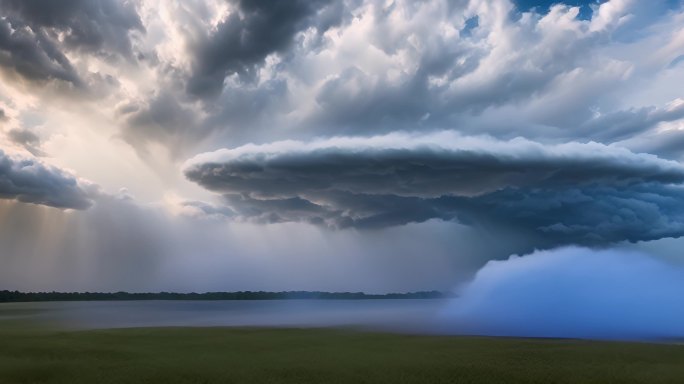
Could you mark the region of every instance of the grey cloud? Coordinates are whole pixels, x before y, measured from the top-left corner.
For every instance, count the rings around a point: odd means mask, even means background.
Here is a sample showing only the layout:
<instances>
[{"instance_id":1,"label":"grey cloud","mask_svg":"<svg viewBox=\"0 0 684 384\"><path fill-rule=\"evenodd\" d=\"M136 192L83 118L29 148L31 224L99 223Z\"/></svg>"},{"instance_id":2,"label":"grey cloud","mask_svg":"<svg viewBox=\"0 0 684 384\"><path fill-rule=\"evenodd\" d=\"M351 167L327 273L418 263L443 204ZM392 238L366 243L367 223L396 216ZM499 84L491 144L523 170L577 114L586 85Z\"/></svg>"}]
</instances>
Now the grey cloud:
<instances>
[{"instance_id":1,"label":"grey cloud","mask_svg":"<svg viewBox=\"0 0 684 384\"><path fill-rule=\"evenodd\" d=\"M441 211L439 206L433 204L433 199L429 199L391 195L353 194L344 192L308 193L306 198L298 197L271 199L256 199L246 195L240 195L228 194L224 196L226 203L244 217L263 223L305 222L330 228L345 228L376 229L413 223L420 223L432 219L450 220L454 218L453 212Z\"/></svg>"},{"instance_id":2,"label":"grey cloud","mask_svg":"<svg viewBox=\"0 0 684 384\"><path fill-rule=\"evenodd\" d=\"M316 80L295 67L303 64L308 65L306 57L317 58L307 46L294 45L289 53L298 58L281 64L280 71L305 82L315 84L315 105L297 126L297 130L316 133L329 132L336 134L362 134L366 132L387 132L399 129L429 129L453 127L465 117L476 116L491 108L524 105L548 93L555 94L566 77L575 77L577 73L595 73L606 64L596 48L605 43L606 31L591 32L579 25L571 27L561 18L564 11L557 15L535 16L528 20L497 19L489 9L469 9L465 2L433 2L396 2L387 7L377 3L371 7L373 16L364 30L364 45L355 48L356 52L347 52L331 49L325 53L339 58L334 71L324 71ZM553 125L575 128L591 115L589 109L596 102L593 89L574 111L566 116L563 109L542 108L550 115L541 119L553 121ZM448 34L436 27L442 24L464 28L472 17L483 21L467 34ZM379 68L363 64L363 52L374 55L381 51ZM578 130L567 128L567 136L582 137L594 127L588 126ZM609 72L621 72L614 63L610 70L598 76L619 77ZM297 111L303 106L293 99L292 111ZM465 126L459 128L465 132L476 133L475 129ZM259 125L262 114L249 125ZM401 63L396 57L406 58L409 64ZM502 46L488 47L489 43Z\"/></svg>"},{"instance_id":3,"label":"grey cloud","mask_svg":"<svg viewBox=\"0 0 684 384\"><path fill-rule=\"evenodd\" d=\"M38 30L37 32L25 26L15 25L3 17L0 21L0 66L13 71L26 79L34 81L61 80L68 82L76 86L82 86L82 82L66 56L57 47L44 31Z\"/></svg>"},{"instance_id":4,"label":"grey cloud","mask_svg":"<svg viewBox=\"0 0 684 384\"><path fill-rule=\"evenodd\" d=\"M9 156L0 149L0 198L13 199L27 203L40 204L60 208L87 209L92 203L93 187L85 185L73 176L57 168L42 163L35 159Z\"/></svg>"},{"instance_id":5,"label":"grey cloud","mask_svg":"<svg viewBox=\"0 0 684 384\"><path fill-rule=\"evenodd\" d=\"M659 132L653 132L616 143L637 152L654 153L662 157L672 159L682 159L684 156L684 131L676 129Z\"/></svg>"},{"instance_id":6,"label":"grey cloud","mask_svg":"<svg viewBox=\"0 0 684 384\"><path fill-rule=\"evenodd\" d=\"M467 134L491 133L500 137L571 138L615 141L675 115L658 107L607 113L597 119L591 119L593 108L612 111L612 93L629 77L630 63L602 48L609 46L612 28L590 29L590 21L576 20L570 8L558 7L546 15L531 13L517 19L509 2L494 2L491 7L465 1L394 2L390 5L359 1L320 1L310 2L234 2L232 13L214 27L208 25L205 6L190 7L177 17L189 25L185 40L191 65L187 71L167 62L159 65L162 86L169 95L153 94L146 103L139 103L139 112L126 122L124 135L136 148L151 140L163 144L178 157L180 144L201 146L209 140L225 145L285 138L305 138L313 134L354 134L381 133L405 129L413 130L458 129ZM158 119L152 105L165 103L173 119ZM505 116L506 126L496 114L501 110L512 111ZM277 58L266 66L266 58L274 53ZM327 35L323 33L336 25L339 29Z\"/></svg>"},{"instance_id":7,"label":"grey cloud","mask_svg":"<svg viewBox=\"0 0 684 384\"><path fill-rule=\"evenodd\" d=\"M283 111L286 106L287 84L283 81L275 80L266 82L258 87L245 86L230 88L228 92L224 92L217 101L219 107L202 110L182 95L171 91L159 92L144 102L133 102L125 105L118 111L123 120L123 138L141 153L145 153L147 144L151 142L163 143L173 158L185 157L191 146L209 137L213 139L217 137L225 140L227 136L232 141L243 141L255 135L255 125L269 122L271 117ZM230 126L230 130L224 128Z\"/></svg>"},{"instance_id":8,"label":"grey cloud","mask_svg":"<svg viewBox=\"0 0 684 384\"><path fill-rule=\"evenodd\" d=\"M129 33L134 30L145 30L132 3L106 0L91 1L81 0L55 1L33 0L24 1L10 0L1 0L0 7L3 16L0 20L0 65L15 72L24 78L33 81L63 80L77 87L83 87L85 83L65 54L66 50L76 50L108 57L132 57L132 48Z\"/></svg>"},{"instance_id":9,"label":"grey cloud","mask_svg":"<svg viewBox=\"0 0 684 384\"><path fill-rule=\"evenodd\" d=\"M435 136L409 136L393 135L364 139L339 138L309 143L285 142L262 146L248 146L198 156L188 162L185 171L186 177L208 189L223 194L228 204L241 215L268 222L304 221L331 227L379 228L433 219L454 220L470 225L521 232L539 238L548 246L570 243L598 245L626 240L633 241L684 235L684 211L678 205L684 194L679 184L684 183L684 166L649 155L637 155L626 150L593 143L546 146L520 139L505 142L484 138L470 138L444 133Z\"/></svg>"},{"instance_id":10,"label":"grey cloud","mask_svg":"<svg viewBox=\"0 0 684 384\"><path fill-rule=\"evenodd\" d=\"M153 141L165 144L173 156L177 155L182 149L187 141L194 142L205 136L208 132L197 117L197 111L182 101L172 91L160 91L145 102L133 102L125 105L117 111L123 117L124 125L122 137L142 154L146 153L148 142Z\"/></svg>"},{"instance_id":11,"label":"grey cloud","mask_svg":"<svg viewBox=\"0 0 684 384\"><path fill-rule=\"evenodd\" d=\"M432 116L434 120L443 118L439 90L429 90L427 84L427 75L418 74L404 79L398 84L392 84L385 80L375 81L373 77L353 65L325 82L316 95L316 102L319 110L309 117L307 123L315 130L325 129L339 133L356 133L372 130L387 130L399 127L415 126L423 116Z\"/></svg>"},{"instance_id":12,"label":"grey cloud","mask_svg":"<svg viewBox=\"0 0 684 384\"><path fill-rule=\"evenodd\" d=\"M259 86L252 87L245 85L237 87L227 87L225 91L216 102L220 106L212 111L203 124L208 127L224 127L229 124L233 128L230 132L230 136L237 136L251 133L252 128L260 123L264 123L274 116L287 111L288 84L285 80L276 79L262 82Z\"/></svg>"},{"instance_id":13,"label":"grey cloud","mask_svg":"<svg viewBox=\"0 0 684 384\"><path fill-rule=\"evenodd\" d=\"M8 138L13 142L22 146L31 153L35 156L43 156L46 154L40 149L41 143L40 137L31 131L27 129L11 129L7 134Z\"/></svg>"},{"instance_id":14,"label":"grey cloud","mask_svg":"<svg viewBox=\"0 0 684 384\"><path fill-rule=\"evenodd\" d=\"M202 97L215 97L221 93L225 77L236 73L242 78L249 78L269 54L281 52L291 44L295 34L308 26L307 19L315 14L327 1L323 0L311 1L302 0L282 2L277 2L258 0L243 0L235 2L240 10L232 13L219 24L215 32L195 48L196 52L196 62L186 88L191 94ZM327 13L323 13L326 28L335 23Z\"/></svg>"},{"instance_id":15,"label":"grey cloud","mask_svg":"<svg viewBox=\"0 0 684 384\"><path fill-rule=\"evenodd\" d=\"M61 1L39 0L1 0L0 8L10 20L18 20L35 31L44 30L52 36L55 32L64 33L63 42L68 47L107 56L114 54L118 54L130 57L132 53L132 46L129 34L133 31L144 31L144 27L132 1L101 0L65 0Z\"/></svg>"},{"instance_id":16,"label":"grey cloud","mask_svg":"<svg viewBox=\"0 0 684 384\"><path fill-rule=\"evenodd\" d=\"M233 217L237 214L230 208L225 206L212 204L201 201L184 201L180 203L180 207L183 208L183 214L191 217L224 219Z\"/></svg>"},{"instance_id":17,"label":"grey cloud","mask_svg":"<svg viewBox=\"0 0 684 384\"><path fill-rule=\"evenodd\" d=\"M680 186L673 186L656 183L641 183L620 187L601 185L602 184L563 189L563 188L506 189L482 196L467 199L445 197L436 202L437 207L443 206L445 210L452 209L457 217L467 222L510 228L520 228L543 235L547 241L554 245L563 244L604 245L625 241L635 242L684 236L684 210L681 206L684 196L684 189Z\"/></svg>"},{"instance_id":18,"label":"grey cloud","mask_svg":"<svg viewBox=\"0 0 684 384\"><path fill-rule=\"evenodd\" d=\"M508 187L522 188L526 187L571 186L580 184L603 183L613 185L626 185L643 181L670 183L684 182L684 168L677 163L659 159L654 156L640 156L623 149L609 147L595 143L585 144L573 143L549 146L523 139L500 141L484 137L474 138L459 136L449 131L425 136L396 134L369 138L335 138L325 141L307 143L299 142L281 142L260 146L247 146L200 155L189 161L185 176L209 189L227 193L246 194L259 198L295 197L306 191L324 191L331 190L371 194L394 194L400 196L431 197L446 195L479 195Z\"/></svg>"},{"instance_id":19,"label":"grey cloud","mask_svg":"<svg viewBox=\"0 0 684 384\"><path fill-rule=\"evenodd\" d=\"M620 188L589 186L574 188L511 188L475 197L447 196L432 198L405 197L394 195L356 194L337 192L307 194L316 204L299 197L263 200L241 195L226 195L226 202L241 215L263 222L278 222L301 221L328 227L370 229L424 222L431 219L452 220L489 231L518 233L522 238L530 238L535 247L551 247L566 244L577 244L598 246L625 241L644 241L684 235L684 210L679 206L684 196L683 188L663 186L654 182L641 185L631 185Z\"/></svg>"},{"instance_id":20,"label":"grey cloud","mask_svg":"<svg viewBox=\"0 0 684 384\"><path fill-rule=\"evenodd\" d=\"M615 142L629 138L647 131L659 123L676 121L684 118L684 100L678 100L666 108L647 107L618 111L599 116L586 122L580 126L574 128L570 134L574 137L588 137L605 142Z\"/></svg>"}]
</instances>

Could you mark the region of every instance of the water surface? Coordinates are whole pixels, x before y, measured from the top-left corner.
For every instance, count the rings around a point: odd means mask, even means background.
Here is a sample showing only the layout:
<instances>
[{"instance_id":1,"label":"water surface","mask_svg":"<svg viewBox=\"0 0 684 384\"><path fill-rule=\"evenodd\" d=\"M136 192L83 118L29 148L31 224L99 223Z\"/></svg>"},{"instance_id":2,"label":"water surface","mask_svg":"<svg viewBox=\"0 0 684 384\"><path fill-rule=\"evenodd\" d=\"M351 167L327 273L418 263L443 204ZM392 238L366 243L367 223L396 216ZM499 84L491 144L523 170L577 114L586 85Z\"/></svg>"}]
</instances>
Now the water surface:
<instances>
[{"instance_id":1,"label":"water surface","mask_svg":"<svg viewBox=\"0 0 684 384\"><path fill-rule=\"evenodd\" d=\"M413 332L428 332L433 329L439 315L448 300L440 299L399 299L390 300L378 299L374 300L251 300L229 301L110 301L6 303L0 304L0 320L32 321L79 329L176 326L253 326L276 327L355 327Z\"/></svg>"}]
</instances>

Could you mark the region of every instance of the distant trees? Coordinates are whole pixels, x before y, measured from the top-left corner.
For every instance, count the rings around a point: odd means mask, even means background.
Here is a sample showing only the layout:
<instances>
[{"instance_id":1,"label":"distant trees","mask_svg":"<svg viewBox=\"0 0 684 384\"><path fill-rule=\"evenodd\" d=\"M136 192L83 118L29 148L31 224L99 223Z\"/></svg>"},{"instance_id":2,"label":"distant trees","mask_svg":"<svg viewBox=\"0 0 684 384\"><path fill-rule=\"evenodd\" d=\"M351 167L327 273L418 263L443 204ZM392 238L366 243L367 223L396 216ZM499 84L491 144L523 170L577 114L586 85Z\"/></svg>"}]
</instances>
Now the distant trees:
<instances>
[{"instance_id":1,"label":"distant trees","mask_svg":"<svg viewBox=\"0 0 684 384\"><path fill-rule=\"evenodd\" d=\"M427 291L407 293L372 294L366 294L362 292L336 292L302 291L271 292L259 291L219 292L193 293L181 293L169 292L147 293L110 292L26 292L3 290L0 293L0 302L76 301L103 301L126 300L289 300L296 299L343 300L390 299L431 299L448 297L445 293L437 291Z\"/></svg>"}]
</instances>

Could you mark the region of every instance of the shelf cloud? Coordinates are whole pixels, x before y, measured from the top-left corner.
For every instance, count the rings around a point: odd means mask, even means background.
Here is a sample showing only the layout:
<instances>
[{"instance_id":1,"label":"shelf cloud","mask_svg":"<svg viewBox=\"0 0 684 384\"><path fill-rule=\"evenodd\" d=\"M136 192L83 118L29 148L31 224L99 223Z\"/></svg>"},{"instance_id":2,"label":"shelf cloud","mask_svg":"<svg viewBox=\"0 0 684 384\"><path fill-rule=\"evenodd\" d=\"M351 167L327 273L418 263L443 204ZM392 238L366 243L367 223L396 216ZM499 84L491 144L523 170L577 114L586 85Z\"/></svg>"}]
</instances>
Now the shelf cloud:
<instances>
[{"instance_id":1,"label":"shelf cloud","mask_svg":"<svg viewBox=\"0 0 684 384\"><path fill-rule=\"evenodd\" d=\"M229 205L242 215L268 221L303 221L334 227L382 227L436 219L454 220L473 225L516 228L543 235L560 243L603 244L625 240L648 240L684 234L684 210L676 204L684 195L684 168L679 163L596 143L573 143L546 145L520 138L506 141L485 137L465 137L449 131L427 135L397 134L364 138L344 137L307 142L289 141L247 146L198 155L186 163L185 176L207 189L222 194Z\"/></svg>"}]
</instances>

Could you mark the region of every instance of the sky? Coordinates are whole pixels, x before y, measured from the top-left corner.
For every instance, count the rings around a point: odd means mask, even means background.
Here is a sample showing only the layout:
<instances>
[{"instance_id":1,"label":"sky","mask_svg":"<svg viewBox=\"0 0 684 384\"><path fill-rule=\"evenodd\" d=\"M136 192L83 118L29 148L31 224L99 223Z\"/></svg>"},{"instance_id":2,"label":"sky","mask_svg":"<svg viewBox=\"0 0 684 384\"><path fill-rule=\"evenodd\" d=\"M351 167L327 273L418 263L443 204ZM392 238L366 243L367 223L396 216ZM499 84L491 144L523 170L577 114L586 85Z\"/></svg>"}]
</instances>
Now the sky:
<instances>
[{"instance_id":1,"label":"sky","mask_svg":"<svg viewBox=\"0 0 684 384\"><path fill-rule=\"evenodd\" d=\"M582 286L584 271L593 270L591 290L614 299L614 286L635 273L634 258L657 265L634 283L649 293L675 289L684 263L684 90L684 4L677 0L540 1L480 0L375 1L359 0L269 1L169 0L0 0L0 289L76 291L169 291L304 290L386 292L457 290L476 302L497 289L529 281L512 302L527 303L535 291ZM601 304L594 300L576 311L590 311ZM585 303L585 296L574 295L567 300ZM495 313L473 305L475 314ZM675 297L658 308L674 307Z\"/></svg>"}]
</instances>

